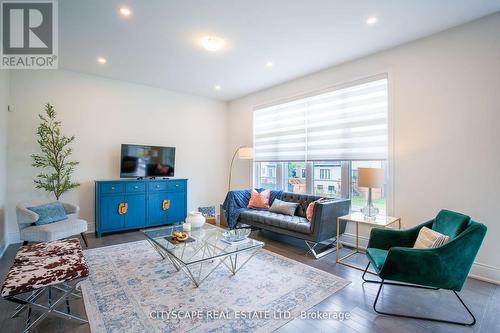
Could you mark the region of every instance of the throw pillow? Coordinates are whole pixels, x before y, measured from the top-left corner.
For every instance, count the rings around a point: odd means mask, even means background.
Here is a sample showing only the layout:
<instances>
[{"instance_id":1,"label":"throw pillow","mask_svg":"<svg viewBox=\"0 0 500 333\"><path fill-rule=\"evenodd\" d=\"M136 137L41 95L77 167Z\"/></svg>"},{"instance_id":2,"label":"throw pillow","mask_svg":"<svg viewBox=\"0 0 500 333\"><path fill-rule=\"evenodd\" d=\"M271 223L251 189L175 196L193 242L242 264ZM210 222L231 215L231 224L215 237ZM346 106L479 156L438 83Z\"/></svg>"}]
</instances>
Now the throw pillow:
<instances>
[{"instance_id":1,"label":"throw pillow","mask_svg":"<svg viewBox=\"0 0 500 333\"><path fill-rule=\"evenodd\" d=\"M277 199L276 198L268 211L291 216L294 216L295 211L299 204L300 203L288 202Z\"/></svg>"},{"instance_id":2,"label":"throw pillow","mask_svg":"<svg viewBox=\"0 0 500 333\"><path fill-rule=\"evenodd\" d=\"M310 203L307 208L306 213L306 217L309 223L311 223L313 215L314 209L315 204L320 202L325 199L323 198L321 198L317 200Z\"/></svg>"},{"instance_id":3,"label":"throw pillow","mask_svg":"<svg viewBox=\"0 0 500 333\"><path fill-rule=\"evenodd\" d=\"M416 241L413 248L425 249L428 248L435 248L440 246L449 241L449 237L431 229L426 227L422 227L419 233Z\"/></svg>"},{"instance_id":4,"label":"throw pillow","mask_svg":"<svg viewBox=\"0 0 500 333\"><path fill-rule=\"evenodd\" d=\"M259 193L259 192L254 189L252 189L251 196L249 201L248 208L269 208L270 190L265 190Z\"/></svg>"},{"instance_id":5,"label":"throw pillow","mask_svg":"<svg viewBox=\"0 0 500 333\"><path fill-rule=\"evenodd\" d=\"M35 223L37 225L42 225L56 222L67 219L67 215L63 205L59 202L55 202L47 204L26 208L38 214L39 218Z\"/></svg>"}]
</instances>

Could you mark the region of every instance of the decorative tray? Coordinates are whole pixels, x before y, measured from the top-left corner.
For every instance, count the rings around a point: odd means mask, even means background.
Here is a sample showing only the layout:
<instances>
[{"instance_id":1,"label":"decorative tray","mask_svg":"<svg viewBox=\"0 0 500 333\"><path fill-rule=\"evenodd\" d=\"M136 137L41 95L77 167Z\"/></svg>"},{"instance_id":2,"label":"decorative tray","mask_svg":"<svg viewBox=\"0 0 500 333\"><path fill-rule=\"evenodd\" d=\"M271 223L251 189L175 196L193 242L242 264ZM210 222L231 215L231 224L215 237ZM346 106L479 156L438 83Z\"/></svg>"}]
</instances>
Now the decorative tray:
<instances>
[{"instance_id":1,"label":"decorative tray","mask_svg":"<svg viewBox=\"0 0 500 333\"><path fill-rule=\"evenodd\" d=\"M172 244L177 245L185 243L190 243L195 241L195 239L190 236L185 240L183 241L179 241L175 239L171 236L168 236L163 238L165 239Z\"/></svg>"}]
</instances>

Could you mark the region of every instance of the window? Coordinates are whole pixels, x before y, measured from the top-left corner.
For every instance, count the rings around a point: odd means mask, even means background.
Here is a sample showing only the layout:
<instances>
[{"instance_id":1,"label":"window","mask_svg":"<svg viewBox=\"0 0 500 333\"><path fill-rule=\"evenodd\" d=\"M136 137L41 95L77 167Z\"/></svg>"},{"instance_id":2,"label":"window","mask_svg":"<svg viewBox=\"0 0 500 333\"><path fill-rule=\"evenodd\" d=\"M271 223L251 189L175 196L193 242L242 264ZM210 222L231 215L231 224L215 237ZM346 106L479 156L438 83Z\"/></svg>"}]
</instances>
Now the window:
<instances>
[{"instance_id":1,"label":"window","mask_svg":"<svg viewBox=\"0 0 500 333\"><path fill-rule=\"evenodd\" d=\"M320 179L324 180L325 179L330 179L331 175L331 170L327 169L320 169Z\"/></svg>"},{"instance_id":2,"label":"window","mask_svg":"<svg viewBox=\"0 0 500 333\"><path fill-rule=\"evenodd\" d=\"M341 188L341 183L342 163L338 161L317 161L312 163L313 175L314 179L313 179L315 190L313 195L318 195L326 197L348 197L348 191L342 195L341 191L336 191L335 188ZM326 191L322 190L324 189L329 189ZM319 184L322 187L318 188Z\"/></svg>"},{"instance_id":3,"label":"window","mask_svg":"<svg viewBox=\"0 0 500 333\"><path fill-rule=\"evenodd\" d=\"M366 189L357 188L357 168L361 166L384 167L387 171L388 131L388 115L387 78L385 74L353 83L282 103L254 109L254 152L255 186L278 189L299 193L309 193L322 196L352 198L352 206L355 211L366 203ZM385 213L387 187L373 190L375 204ZM274 174L268 173L263 177L262 168L272 168Z\"/></svg>"},{"instance_id":4,"label":"window","mask_svg":"<svg viewBox=\"0 0 500 333\"><path fill-rule=\"evenodd\" d=\"M276 176L276 168L272 166L268 166L270 167L267 167L267 176L270 178L275 178Z\"/></svg>"},{"instance_id":5,"label":"window","mask_svg":"<svg viewBox=\"0 0 500 333\"><path fill-rule=\"evenodd\" d=\"M279 189L278 181L277 176L277 171L278 163L266 162L262 162L264 163L259 163L258 168L259 169L258 174L259 174L258 181L259 187L270 189Z\"/></svg>"},{"instance_id":6,"label":"window","mask_svg":"<svg viewBox=\"0 0 500 333\"><path fill-rule=\"evenodd\" d=\"M285 181L286 185L286 190L289 192L299 193L303 193L303 194L307 193L306 188L305 177L302 177L302 170L305 169L305 163L293 162L286 162L286 167L288 172Z\"/></svg>"}]
</instances>

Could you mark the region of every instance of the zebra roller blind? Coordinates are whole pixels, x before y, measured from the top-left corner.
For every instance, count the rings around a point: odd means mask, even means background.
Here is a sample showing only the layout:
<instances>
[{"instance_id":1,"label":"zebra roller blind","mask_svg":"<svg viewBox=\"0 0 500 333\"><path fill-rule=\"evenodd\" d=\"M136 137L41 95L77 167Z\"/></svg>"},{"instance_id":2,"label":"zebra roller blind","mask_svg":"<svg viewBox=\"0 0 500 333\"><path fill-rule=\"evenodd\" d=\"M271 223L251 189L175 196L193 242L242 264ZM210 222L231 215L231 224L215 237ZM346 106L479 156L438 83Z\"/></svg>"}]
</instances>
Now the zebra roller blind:
<instances>
[{"instance_id":1,"label":"zebra roller blind","mask_svg":"<svg viewBox=\"0 0 500 333\"><path fill-rule=\"evenodd\" d=\"M388 145L388 87L387 76L383 75L345 86L275 105L254 109L254 154L255 161L314 161L337 160L380 160L387 159Z\"/></svg>"}]
</instances>

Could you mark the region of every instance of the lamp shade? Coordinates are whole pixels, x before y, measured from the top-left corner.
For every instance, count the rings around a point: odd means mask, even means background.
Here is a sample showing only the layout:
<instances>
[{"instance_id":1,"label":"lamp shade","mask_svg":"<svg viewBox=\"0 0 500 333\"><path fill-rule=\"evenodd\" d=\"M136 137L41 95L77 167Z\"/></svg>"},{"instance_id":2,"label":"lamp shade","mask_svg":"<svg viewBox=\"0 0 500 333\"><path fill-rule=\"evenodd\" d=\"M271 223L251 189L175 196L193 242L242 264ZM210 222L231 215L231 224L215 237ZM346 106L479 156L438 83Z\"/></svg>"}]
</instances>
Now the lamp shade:
<instances>
[{"instance_id":1,"label":"lamp shade","mask_svg":"<svg viewBox=\"0 0 500 333\"><path fill-rule=\"evenodd\" d=\"M253 157L253 148L251 147L240 147L238 151L238 158L241 159L252 159Z\"/></svg>"},{"instance_id":2,"label":"lamp shade","mask_svg":"<svg viewBox=\"0 0 500 333\"><path fill-rule=\"evenodd\" d=\"M382 188L384 185L384 170L381 168L358 168L358 178L357 183L359 187L374 188Z\"/></svg>"}]
</instances>

